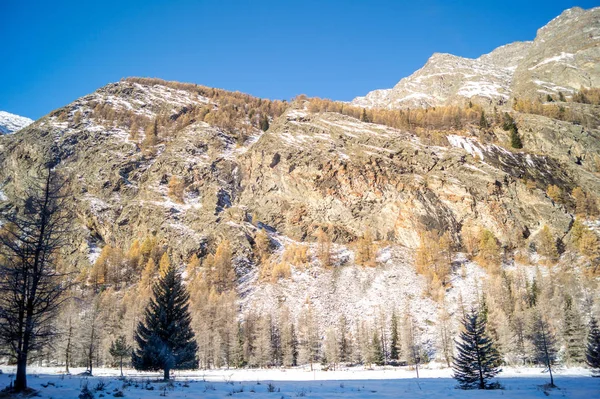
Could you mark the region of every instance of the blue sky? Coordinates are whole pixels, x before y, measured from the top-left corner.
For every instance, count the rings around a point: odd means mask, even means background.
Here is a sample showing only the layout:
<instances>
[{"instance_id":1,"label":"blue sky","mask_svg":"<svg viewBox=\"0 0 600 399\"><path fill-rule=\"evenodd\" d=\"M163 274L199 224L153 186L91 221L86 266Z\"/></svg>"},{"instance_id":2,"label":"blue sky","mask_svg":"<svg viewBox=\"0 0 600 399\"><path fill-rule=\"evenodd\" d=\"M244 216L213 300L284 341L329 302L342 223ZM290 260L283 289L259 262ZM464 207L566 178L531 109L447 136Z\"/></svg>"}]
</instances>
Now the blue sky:
<instances>
[{"instance_id":1,"label":"blue sky","mask_svg":"<svg viewBox=\"0 0 600 399\"><path fill-rule=\"evenodd\" d=\"M285 1L156 1L152 0L50 1L0 0L0 109L36 119L106 84L127 76L146 76L190 82L244 92L267 98L289 99L299 94L347 100L377 88L387 88L422 66L433 52L446 52L467 57L476 57L508 42L533 39L537 30L563 10L576 5L585 8L597 7L598 1L428 1Z\"/></svg>"}]
</instances>

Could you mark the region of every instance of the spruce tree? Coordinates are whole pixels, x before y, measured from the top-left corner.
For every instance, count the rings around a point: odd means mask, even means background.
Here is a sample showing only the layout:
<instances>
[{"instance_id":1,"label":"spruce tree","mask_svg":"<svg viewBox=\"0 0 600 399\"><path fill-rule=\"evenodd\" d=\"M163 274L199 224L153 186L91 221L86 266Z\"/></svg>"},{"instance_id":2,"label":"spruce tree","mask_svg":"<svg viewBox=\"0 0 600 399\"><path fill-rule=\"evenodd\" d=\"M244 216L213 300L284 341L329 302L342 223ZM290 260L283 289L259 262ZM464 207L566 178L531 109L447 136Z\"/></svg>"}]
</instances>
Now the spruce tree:
<instances>
[{"instance_id":1,"label":"spruce tree","mask_svg":"<svg viewBox=\"0 0 600 399\"><path fill-rule=\"evenodd\" d=\"M530 337L533 345L533 352L532 360L538 364L543 364L545 368L549 373L551 382L550 383L551 388L555 386L553 380L552 367L555 363L557 358L556 341L554 336L550 330L548 324L540 314L536 311L531 329Z\"/></svg>"},{"instance_id":2,"label":"spruce tree","mask_svg":"<svg viewBox=\"0 0 600 399\"><path fill-rule=\"evenodd\" d=\"M564 308L563 336L565 347L564 359L569 366L580 364L584 362L585 358L584 342L585 338L585 327L582 322L580 315L571 296L566 296Z\"/></svg>"},{"instance_id":3,"label":"spruce tree","mask_svg":"<svg viewBox=\"0 0 600 399\"><path fill-rule=\"evenodd\" d=\"M369 123L370 121L370 120L367 113L365 108L363 108L360 119L362 122L366 122Z\"/></svg>"},{"instance_id":4,"label":"spruce tree","mask_svg":"<svg viewBox=\"0 0 600 399\"><path fill-rule=\"evenodd\" d=\"M339 344L340 362L344 363L350 361L350 351L351 353L350 343L348 335L348 328L346 319L343 314L340 318L339 326L340 336Z\"/></svg>"},{"instance_id":5,"label":"spruce tree","mask_svg":"<svg viewBox=\"0 0 600 399\"><path fill-rule=\"evenodd\" d=\"M592 317L590 323L590 329L588 335L588 343L586 349L586 362L588 366L592 369L592 375L595 377L600 377L600 329L598 328L598 324L595 318Z\"/></svg>"},{"instance_id":6,"label":"spruce tree","mask_svg":"<svg viewBox=\"0 0 600 399\"><path fill-rule=\"evenodd\" d=\"M488 382L501 371L496 365L499 361L499 354L492 339L487 336L486 329L486 322L477 311L473 310L462 319L463 329L456 344L458 353L453 362L454 377L459 383L460 389L489 389L497 387L499 385Z\"/></svg>"},{"instance_id":7,"label":"spruce tree","mask_svg":"<svg viewBox=\"0 0 600 399\"><path fill-rule=\"evenodd\" d=\"M485 113L486 112L482 111L480 119L480 127L481 129L485 129L489 128L489 125L485 115Z\"/></svg>"},{"instance_id":8,"label":"spruce tree","mask_svg":"<svg viewBox=\"0 0 600 399\"><path fill-rule=\"evenodd\" d=\"M153 287L153 298L147 306L145 312L145 321L139 323L135 335L135 340L138 347L132 354L132 364L136 370L149 371L164 370L164 380L169 380L170 369L193 369L198 367L197 346L190 324L191 318L188 308L189 295L183 285L180 275L171 264L168 269L160 277L158 281Z\"/></svg>"},{"instance_id":9,"label":"spruce tree","mask_svg":"<svg viewBox=\"0 0 600 399\"><path fill-rule=\"evenodd\" d=\"M263 131L267 131L269 128L269 120L267 115L261 115L259 122L260 129Z\"/></svg>"},{"instance_id":10,"label":"spruce tree","mask_svg":"<svg viewBox=\"0 0 600 399\"><path fill-rule=\"evenodd\" d=\"M516 149L520 149L523 148L522 140L521 139L517 130L516 125L513 125L510 130L510 135L511 147Z\"/></svg>"},{"instance_id":11,"label":"spruce tree","mask_svg":"<svg viewBox=\"0 0 600 399\"><path fill-rule=\"evenodd\" d=\"M116 340L111 343L109 350L110 355L117 361L119 362L121 377L123 377L123 358L127 356L131 353L131 347L127 344L125 336L121 334Z\"/></svg>"},{"instance_id":12,"label":"spruce tree","mask_svg":"<svg viewBox=\"0 0 600 399\"><path fill-rule=\"evenodd\" d=\"M391 317L391 328L390 359L394 361L398 361L400 357L400 344L399 340L398 321L397 316L394 310Z\"/></svg>"},{"instance_id":13,"label":"spruce tree","mask_svg":"<svg viewBox=\"0 0 600 399\"><path fill-rule=\"evenodd\" d=\"M371 359L373 363L379 366L385 365L384 364L385 359L379 334L375 330L372 340L371 351L372 349Z\"/></svg>"}]
</instances>

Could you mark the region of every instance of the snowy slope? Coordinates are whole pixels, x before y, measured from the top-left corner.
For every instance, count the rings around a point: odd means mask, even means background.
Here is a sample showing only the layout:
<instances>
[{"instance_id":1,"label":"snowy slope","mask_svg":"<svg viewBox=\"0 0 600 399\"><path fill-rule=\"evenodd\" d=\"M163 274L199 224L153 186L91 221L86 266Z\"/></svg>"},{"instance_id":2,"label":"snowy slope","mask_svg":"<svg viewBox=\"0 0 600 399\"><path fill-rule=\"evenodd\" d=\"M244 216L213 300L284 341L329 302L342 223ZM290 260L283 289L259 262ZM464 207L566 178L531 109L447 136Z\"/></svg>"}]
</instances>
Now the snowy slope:
<instances>
[{"instance_id":1,"label":"snowy slope","mask_svg":"<svg viewBox=\"0 0 600 399\"><path fill-rule=\"evenodd\" d=\"M9 113L4 111L0 111L0 134L8 134L13 133L20 130L34 122L32 119L25 117Z\"/></svg>"}]
</instances>

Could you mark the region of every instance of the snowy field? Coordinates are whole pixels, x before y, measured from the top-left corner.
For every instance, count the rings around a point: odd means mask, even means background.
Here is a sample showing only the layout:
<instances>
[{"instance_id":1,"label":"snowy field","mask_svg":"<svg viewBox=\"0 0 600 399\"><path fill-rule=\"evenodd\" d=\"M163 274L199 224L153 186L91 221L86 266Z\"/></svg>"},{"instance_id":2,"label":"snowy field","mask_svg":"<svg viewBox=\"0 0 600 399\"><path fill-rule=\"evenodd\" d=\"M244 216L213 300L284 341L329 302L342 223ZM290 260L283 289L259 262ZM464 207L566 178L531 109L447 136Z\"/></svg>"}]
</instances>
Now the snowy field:
<instances>
[{"instance_id":1,"label":"snowy field","mask_svg":"<svg viewBox=\"0 0 600 399\"><path fill-rule=\"evenodd\" d=\"M58 398L65 399L78 398L83 385L87 384L95 398L121 396L128 398L160 398L165 396L175 398L271 398L275 399L303 397L310 398L498 398L540 398L551 397L593 399L600 398L600 378L591 378L588 369L565 369L557 371L555 379L558 389L548 391L544 387L549 377L539 369L507 369L497 378L505 389L492 391L463 391L456 388L449 369L424 369L420 371L421 378L417 380L414 371L403 368L383 368L372 370L353 368L336 371L311 371L305 368L282 370L219 370L184 372L176 372L171 385L158 381L159 373L147 374L125 370L126 380L120 380L118 369L96 369L92 378L75 375L84 369L71 369L72 375L61 375L62 369L32 367L28 379L29 386L39 391L40 398ZM13 377L14 368L3 366L0 378L0 390L8 385Z\"/></svg>"}]
</instances>

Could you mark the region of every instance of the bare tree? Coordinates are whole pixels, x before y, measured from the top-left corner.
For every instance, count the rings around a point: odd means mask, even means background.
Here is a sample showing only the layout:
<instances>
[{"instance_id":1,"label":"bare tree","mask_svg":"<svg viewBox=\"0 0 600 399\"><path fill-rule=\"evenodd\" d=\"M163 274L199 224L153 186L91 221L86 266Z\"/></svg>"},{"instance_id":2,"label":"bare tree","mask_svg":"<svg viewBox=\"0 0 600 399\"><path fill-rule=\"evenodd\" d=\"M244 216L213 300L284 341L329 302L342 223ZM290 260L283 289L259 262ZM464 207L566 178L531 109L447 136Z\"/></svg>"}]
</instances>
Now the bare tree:
<instances>
[{"instance_id":1,"label":"bare tree","mask_svg":"<svg viewBox=\"0 0 600 399\"><path fill-rule=\"evenodd\" d=\"M57 271L57 254L63 245L70 219L65 211L64 180L49 166L38 174L44 177L30 180L23 197L14 201L13 206L0 213L0 340L8 350L7 354L16 359L17 369L14 390L18 392L27 389L26 367L31 353L38 352L46 345L55 333L52 321L62 300L62 294L68 285L66 276Z\"/></svg>"}]
</instances>

